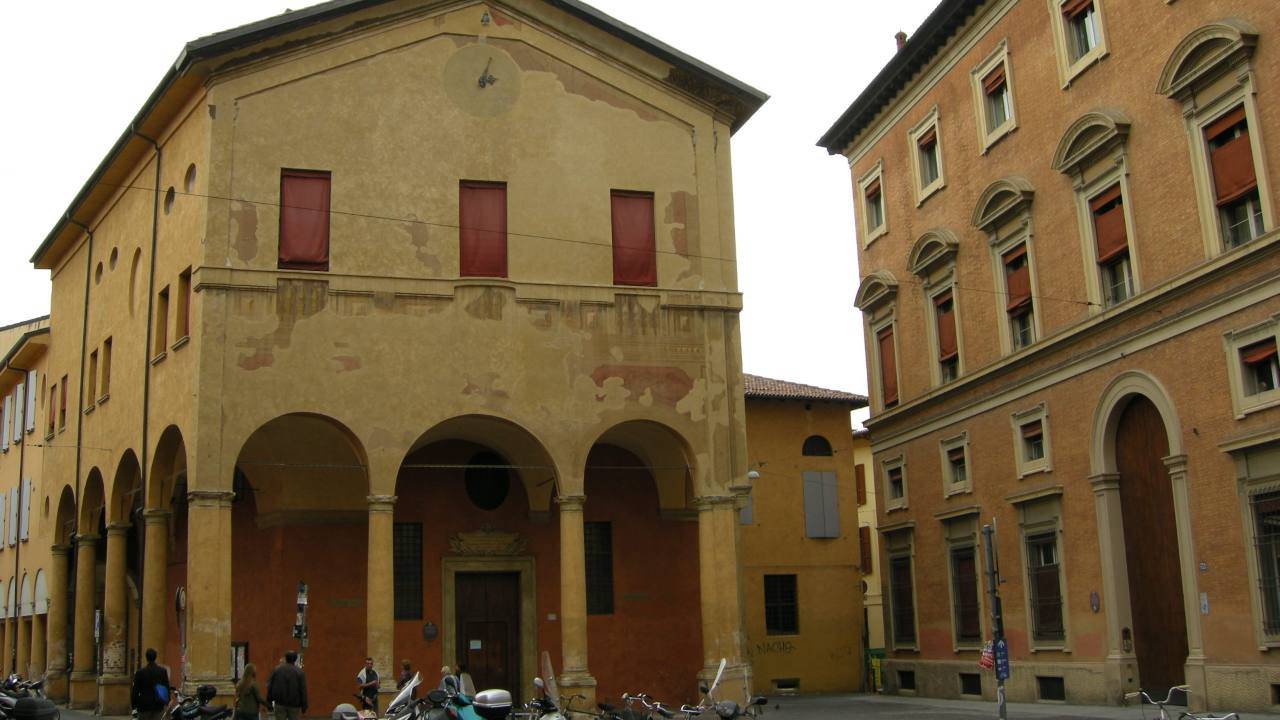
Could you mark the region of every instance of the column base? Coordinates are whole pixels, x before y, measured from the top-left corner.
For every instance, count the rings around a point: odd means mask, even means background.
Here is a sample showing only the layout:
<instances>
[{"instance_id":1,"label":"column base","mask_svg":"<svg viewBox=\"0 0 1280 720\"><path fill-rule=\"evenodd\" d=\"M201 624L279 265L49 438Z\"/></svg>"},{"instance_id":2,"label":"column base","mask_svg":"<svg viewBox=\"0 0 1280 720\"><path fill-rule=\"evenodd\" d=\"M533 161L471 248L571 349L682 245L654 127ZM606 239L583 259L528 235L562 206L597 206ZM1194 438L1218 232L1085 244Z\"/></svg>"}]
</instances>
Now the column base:
<instances>
[{"instance_id":1,"label":"column base","mask_svg":"<svg viewBox=\"0 0 1280 720\"><path fill-rule=\"evenodd\" d=\"M1138 690L1138 672L1136 656L1128 655L1111 655L1106 658L1103 668L1103 675L1105 691L1105 696L1108 702L1115 705L1125 705L1124 694Z\"/></svg>"},{"instance_id":2,"label":"column base","mask_svg":"<svg viewBox=\"0 0 1280 720\"><path fill-rule=\"evenodd\" d=\"M124 675L105 675L98 678L97 701L99 714L105 716L129 715L131 707L131 682L129 677Z\"/></svg>"},{"instance_id":3,"label":"column base","mask_svg":"<svg viewBox=\"0 0 1280 720\"><path fill-rule=\"evenodd\" d=\"M97 677L92 671L73 671L70 676L69 699L68 706L73 709L95 709L98 700Z\"/></svg>"},{"instance_id":4,"label":"column base","mask_svg":"<svg viewBox=\"0 0 1280 720\"><path fill-rule=\"evenodd\" d=\"M1185 681L1190 689L1187 700L1189 710L1193 712L1202 712L1208 710L1209 700L1207 696L1207 679L1206 658L1202 656L1189 656L1184 666L1184 673Z\"/></svg>"},{"instance_id":5,"label":"column base","mask_svg":"<svg viewBox=\"0 0 1280 720\"><path fill-rule=\"evenodd\" d=\"M67 674L61 671L49 671L45 676L45 686L44 686L46 697L57 704L65 704L68 700L69 685Z\"/></svg>"},{"instance_id":6,"label":"column base","mask_svg":"<svg viewBox=\"0 0 1280 720\"><path fill-rule=\"evenodd\" d=\"M596 680L586 671L580 672L567 672L555 678L563 703L570 696L577 694L584 696L584 700L575 700L572 704L573 711L586 711L595 712L596 704ZM564 713L567 708L560 708Z\"/></svg>"},{"instance_id":7,"label":"column base","mask_svg":"<svg viewBox=\"0 0 1280 720\"><path fill-rule=\"evenodd\" d=\"M228 677L219 677L207 678L187 678L182 685L182 694L194 697L197 689L200 685L212 685L216 690L215 700L231 704L235 703L235 681ZM218 704L212 700L210 704Z\"/></svg>"},{"instance_id":8,"label":"column base","mask_svg":"<svg viewBox=\"0 0 1280 720\"><path fill-rule=\"evenodd\" d=\"M719 686L715 689L715 695L718 700L732 700L739 703L743 702L751 688L752 678L752 669L750 663L727 664L721 678ZM719 668L719 660L712 664L706 664L697 676L698 684L709 686L714 680ZM702 696L699 688L695 688L698 692L698 697Z\"/></svg>"}]
</instances>

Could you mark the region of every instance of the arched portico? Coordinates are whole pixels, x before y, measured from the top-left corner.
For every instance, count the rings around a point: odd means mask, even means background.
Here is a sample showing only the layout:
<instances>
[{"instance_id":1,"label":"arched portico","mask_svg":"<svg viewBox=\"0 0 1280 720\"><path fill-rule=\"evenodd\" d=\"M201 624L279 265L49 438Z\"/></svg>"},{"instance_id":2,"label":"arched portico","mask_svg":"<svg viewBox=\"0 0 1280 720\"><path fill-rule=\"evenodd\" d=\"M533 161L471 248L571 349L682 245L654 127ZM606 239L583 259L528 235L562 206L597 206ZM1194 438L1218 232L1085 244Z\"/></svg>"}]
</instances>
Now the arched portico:
<instances>
[{"instance_id":1,"label":"arched portico","mask_svg":"<svg viewBox=\"0 0 1280 720\"><path fill-rule=\"evenodd\" d=\"M65 485L59 493L54 517L53 542L49 567L46 660L46 695L57 702L67 702L69 695L67 638L69 624L71 620L69 578L73 577L73 566L72 539L75 533L77 518L75 493L71 485Z\"/></svg>"},{"instance_id":2,"label":"arched portico","mask_svg":"<svg viewBox=\"0 0 1280 720\"><path fill-rule=\"evenodd\" d=\"M75 610L72 672L70 678L70 706L74 708L93 708L98 702L96 647L92 630L95 610L98 606L97 565L100 559L105 559L105 491L102 473L97 467L91 467L81 488L81 497L77 512L77 529L74 537L75 553Z\"/></svg>"},{"instance_id":3,"label":"arched portico","mask_svg":"<svg viewBox=\"0 0 1280 720\"><path fill-rule=\"evenodd\" d=\"M1180 575L1160 585L1176 582L1181 592L1181 624L1185 622L1186 648L1184 680L1193 687L1192 697L1204 697L1204 661L1187 484L1187 470L1176 409L1161 383L1142 371L1129 371L1113 379L1101 395L1091 426L1090 463L1099 535L1107 626L1107 692L1115 701L1142 682L1139 669L1146 665L1148 674L1159 673L1150 663L1152 633L1144 632L1143 623L1159 622L1159 614L1146 598L1135 595L1133 583L1149 576ZM1170 536L1162 547L1144 548L1140 533L1152 534L1170 514L1173 521ZM1177 564L1160 571L1159 556L1167 556L1167 544L1177 543ZM1173 654L1173 649L1161 648L1162 654ZM1147 636L1144 647L1136 646Z\"/></svg>"},{"instance_id":4,"label":"arched portico","mask_svg":"<svg viewBox=\"0 0 1280 720\"><path fill-rule=\"evenodd\" d=\"M145 503L141 512L144 536L142 571L142 626L140 650L155 648L159 656L158 662L171 668L171 681L181 681L184 671L178 660L186 654L181 640L186 633L179 630L173 599L178 588L186 585L187 509L187 454L183 433L176 425L169 425L162 430L151 458L151 468L146 477ZM170 554L171 544L174 552L172 567Z\"/></svg>"},{"instance_id":5,"label":"arched portico","mask_svg":"<svg viewBox=\"0 0 1280 720\"><path fill-rule=\"evenodd\" d=\"M123 714L129 710L129 674L128 659L129 641L127 596L129 584L127 575L131 568L127 558L129 545L137 547L141 540L142 478L137 456L130 448L123 453L117 465L104 506L106 539L104 576L101 663L98 693L98 707L103 714ZM135 561L132 570L138 570Z\"/></svg>"}]
</instances>

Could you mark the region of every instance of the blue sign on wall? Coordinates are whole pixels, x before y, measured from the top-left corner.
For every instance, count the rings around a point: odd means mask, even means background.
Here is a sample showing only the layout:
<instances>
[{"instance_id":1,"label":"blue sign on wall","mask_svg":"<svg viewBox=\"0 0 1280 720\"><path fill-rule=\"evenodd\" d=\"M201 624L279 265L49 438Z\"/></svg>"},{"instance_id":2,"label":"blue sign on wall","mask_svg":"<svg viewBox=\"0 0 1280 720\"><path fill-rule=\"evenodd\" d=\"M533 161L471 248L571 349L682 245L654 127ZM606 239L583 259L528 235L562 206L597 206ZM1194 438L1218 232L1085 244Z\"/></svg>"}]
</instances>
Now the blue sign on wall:
<instances>
[{"instance_id":1,"label":"blue sign on wall","mask_svg":"<svg viewBox=\"0 0 1280 720\"><path fill-rule=\"evenodd\" d=\"M995 663L995 671L997 679L1002 680L1007 680L1010 675L1010 670L1008 648L1007 642L1003 637L994 643Z\"/></svg>"}]
</instances>

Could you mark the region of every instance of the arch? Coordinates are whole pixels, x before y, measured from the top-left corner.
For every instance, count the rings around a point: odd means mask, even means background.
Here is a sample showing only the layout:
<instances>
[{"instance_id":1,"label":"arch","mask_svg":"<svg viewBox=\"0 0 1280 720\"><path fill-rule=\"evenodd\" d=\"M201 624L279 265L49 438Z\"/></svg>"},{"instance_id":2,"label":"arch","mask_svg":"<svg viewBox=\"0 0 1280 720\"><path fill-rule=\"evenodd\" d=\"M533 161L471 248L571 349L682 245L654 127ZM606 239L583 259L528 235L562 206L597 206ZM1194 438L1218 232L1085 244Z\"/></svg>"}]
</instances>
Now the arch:
<instances>
[{"instance_id":1,"label":"arch","mask_svg":"<svg viewBox=\"0 0 1280 720\"><path fill-rule=\"evenodd\" d=\"M4 606L5 614L5 618L13 618L18 616L16 582L16 578L10 578L7 583Z\"/></svg>"},{"instance_id":2,"label":"arch","mask_svg":"<svg viewBox=\"0 0 1280 720\"><path fill-rule=\"evenodd\" d=\"M48 612L49 601L47 583L47 577L43 569L39 569L36 573L34 584L33 613L37 615L42 615Z\"/></svg>"},{"instance_id":3,"label":"arch","mask_svg":"<svg viewBox=\"0 0 1280 720\"><path fill-rule=\"evenodd\" d=\"M861 280L855 298L855 306L862 311L866 311L892 300L897 296L898 282L891 272L884 270L876 270Z\"/></svg>"},{"instance_id":4,"label":"arch","mask_svg":"<svg viewBox=\"0 0 1280 720\"><path fill-rule=\"evenodd\" d=\"M694 478L700 478L696 461L689 442L677 431L665 424L652 420L633 419L620 422L602 432L588 448L587 457L596 445L612 445L626 451L642 461L652 476L658 490L659 507L666 509L685 509L697 495L704 494L703 489L694 486Z\"/></svg>"},{"instance_id":5,"label":"arch","mask_svg":"<svg viewBox=\"0 0 1280 720\"><path fill-rule=\"evenodd\" d=\"M137 456L132 449L126 449L118 464L106 503L107 513L106 522L111 523L129 522L134 506L141 507L141 471Z\"/></svg>"},{"instance_id":6,"label":"arch","mask_svg":"<svg viewBox=\"0 0 1280 720\"><path fill-rule=\"evenodd\" d=\"M176 425L169 425L162 432L152 455L151 469L147 477L147 484L145 506L149 508L167 508L172 501L175 488L185 476L187 465L185 444L182 432Z\"/></svg>"},{"instance_id":7,"label":"arch","mask_svg":"<svg viewBox=\"0 0 1280 720\"><path fill-rule=\"evenodd\" d=\"M1166 62L1160 74L1156 92L1171 98L1182 98L1198 85L1210 81L1235 65L1250 58L1257 43L1258 31L1246 22L1232 17L1199 27L1184 37L1175 48Z\"/></svg>"},{"instance_id":8,"label":"arch","mask_svg":"<svg viewBox=\"0 0 1280 720\"><path fill-rule=\"evenodd\" d=\"M545 444L522 424L508 418L485 414L467 414L452 417L437 423L417 438L405 454L401 466L413 464L412 459L430 445L451 440L462 441L488 449L505 459L524 487L531 511L549 509L552 496L562 483L556 464Z\"/></svg>"},{"instance_id":9,"label":"arch","mask_svg":"<svg viewBox=\"0 0 1280 720\"><path fill-rule=\"evenodd\" d=\"M24 573L21 580L19 596L18 613L19 617L27 617L33 614L33 589L30 574Z\"/></svg>"},{"instance_id":10,"label":"arch","mask_svg":"<svg viewBox=\"0 0 1280 720\"><path fill-rule=\"evenodd\" d=\"M925 232L913 245L908 254L908 267L913 274L925 278L932 272L954 259L958 251L959 243L958 238L947 228L934 228Z\"/></svg>"},{"instance_id":11,"label":"arch","mask_svg":"<svg viewBox=\"0 0 1280 720\"><path fill-rule=\"evenodd\" d=\"M1143 395L1154 404L1161 416L1168 438L1169 456L1178 456L1184 453L1180 435L1181 425L1173 404L1167 392L1155 378L1142 371L1132 370L1121 374L1112 380L1102 394L1093 417L1090 451L1091 475L1114 474L1117 470L1114 448L1114 440L1122 410L1132 396Z\"/></svg>"},{"instance_id":12,"label":"arch","mask_svg":"<svg viewBox=\"0 0 1280 720\"><path fill-rule=\"evenodd\" d=\"M63 545L69 545L77 526L77 510L74 491L69 484L64 486L59 496L55 519L53 538L54 544Z\"/></svg>"},{"instance_id":13,"label":"arch","mask_svg":"<svg viewBox=\"0 0 1280 720\"><path fill-rule=\"evenodd\" d=\"M348 426L330 416L313 413L289 413L269 420L250 433L241 446L233 468L229 468L224 477L201 480L200 484L210 489L229 490L234 487L237 468L246 477L250 486L256 489L263 482L281 482L304 469L308 481L334 483L348 490L353 482L358 485L359 504L363 506L363 499L369 492L368 457L362 444Z\"/></svg>"},{"instance_id":14,"label":"arch","mask_svg":"<svg viewBox=\"0 0 1280 720\"><path fill-rule=\"evenodd\" d=\"M834 456L831 444L826 438L821 435L812 435L805 439L802 448L802 455L813 457L815 456L826 457Z\"/></svg>"},{"instance_id":15,"label":"arch","mask_svg":"<svg viewBox=\"0 0 1280 720\"><path fill-rule=\"evenodd\" d=\"M1062 173L1069 173L1106 150L1126 142L1131 122L1127 116L1118 110L1108 109L1100 109L1086 113L1075 120L1062 135L1053 156L1052 167Z\"/></svg>"},{"instance_id":16,"label":"arch","mask_svg":"<svg viewBox=\"0 0 1280 720\"><path fill-rule=\"evenodd\" d=\"M980 195L970 220L974 226L991 233L1001 222L1014 213L1029 209L1034 195L1034 187L1024 178L1017 176L1009 176L995 181L986 187Z\"/></svg>"},{"instance_id":17,"label":"arch","mask_svg":"<svg viewBox=\"0 0 1280 720\"><path fill-rule=\"evenodd\" d=\"M83 487L77 522L77 532L81 535L93 535L98 533L101 515L105 507L104 484L100 470L95 466L89 472Z\"/></svg>"}]
</instances>

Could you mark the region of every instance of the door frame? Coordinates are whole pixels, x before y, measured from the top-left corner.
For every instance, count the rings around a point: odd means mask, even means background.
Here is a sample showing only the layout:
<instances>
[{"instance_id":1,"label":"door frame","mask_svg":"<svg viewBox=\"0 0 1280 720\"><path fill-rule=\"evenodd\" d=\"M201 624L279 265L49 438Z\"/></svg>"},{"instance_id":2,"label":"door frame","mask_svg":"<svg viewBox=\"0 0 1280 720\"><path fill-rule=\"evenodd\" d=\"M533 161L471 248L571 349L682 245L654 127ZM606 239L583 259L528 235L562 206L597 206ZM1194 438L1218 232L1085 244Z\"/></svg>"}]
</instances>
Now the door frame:
<instances>
[{"instance_id":1,"label":"door frame","mask_svg":"<svg viewBox=\"0 0 1280 720\"><path fill-rule=\"evenodd\" d=\"M443 662L453 666L457 654L456 577L457 573L514 573L518 575L519 591L519 687L507 688L517 703L527 697L537 671L537 622L535 576L535 559L531 556L513 557L491 556L442 557L442 617L440 621L442 657Z\"/></svg>"}]
</instances>

